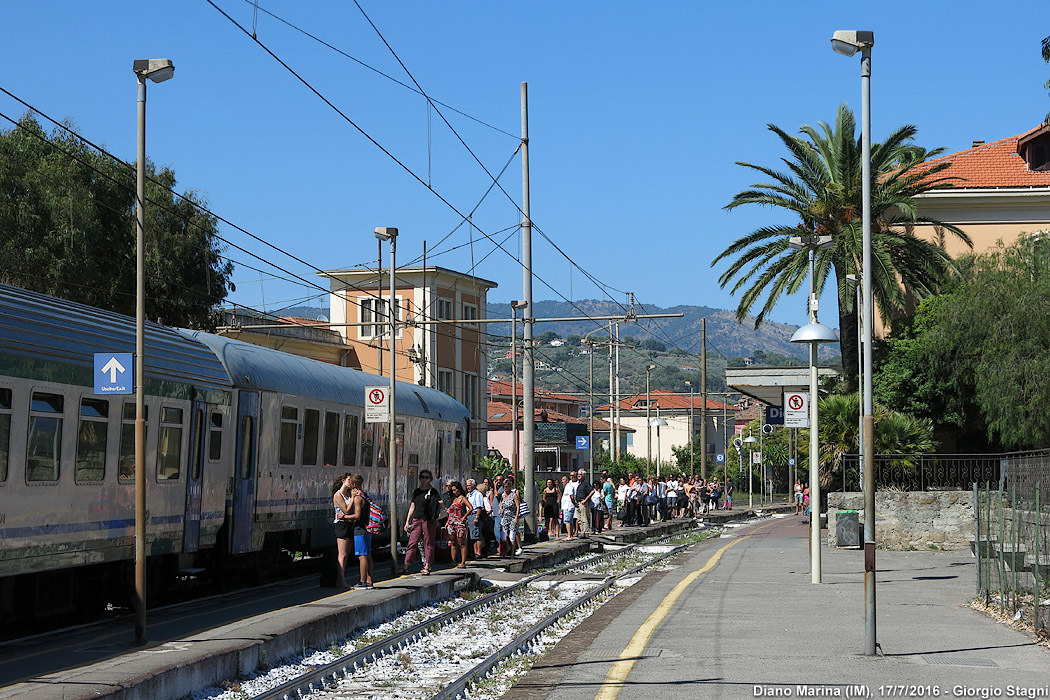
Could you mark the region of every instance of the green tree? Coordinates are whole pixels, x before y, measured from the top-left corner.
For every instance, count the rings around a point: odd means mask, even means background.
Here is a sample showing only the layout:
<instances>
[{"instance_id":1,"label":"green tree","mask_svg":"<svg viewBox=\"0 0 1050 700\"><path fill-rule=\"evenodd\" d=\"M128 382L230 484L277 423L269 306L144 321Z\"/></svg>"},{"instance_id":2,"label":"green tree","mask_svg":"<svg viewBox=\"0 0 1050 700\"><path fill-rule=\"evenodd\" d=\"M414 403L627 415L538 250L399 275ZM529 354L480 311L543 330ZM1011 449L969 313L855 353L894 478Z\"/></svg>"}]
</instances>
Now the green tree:
<instances>
[{"instance_id":1,"label":"green tree","mask_svg":"<svg viewBox=\"0 0 1050 700\"><path fill-rule=\"evenodd\" d=\"M976 423L994 447L1016 449L1043 447L1050 441L1050 416L1038 407L1050 405L1050 333L1050 232L1041 232L1021 238L1017 243L965 261L965 281L933 309L919 341L917 363L923 368L924 380L934 385L947 417L964 429Z\"/></svg>"},{"instance_id":2,"label":"green tree","mask_svg":"<svg viewBox=\"0 0 1050 700\"><path fill-rule=\"evenodd\" d=\"M34 118L26 115L12 130L0 132L0 258L4 259L3 282L131 315L135 312L135 185L133 169L85 146L79 139L58 128L49 136ZM158 172L148 162L147 175L158 182L148 184L146 212L146 317L174 325L208 328L214 325L212 310L231 289L232 265L222 258L214 218L201 212L204 200L194 191L177 200L167 188L175 187L175 174L167 168Z\"/></svg>"},{"instance_id":3,"label":"green tree","mask_svg":"<svg viewBox=\"0 0 1050 700\"><path fill-rule=\"evenodd\" d=\"M792 136L773 124L768 125L786 146L791 158L783 158L787 172L743 162L737 163L770 178L734 195L726 210L752 204L776 207L791 213L796 220L760 228L734 241L711 262L733 261L719 279L723 287L733 283L732 292L743 292L735 314L742 321L764 294L765 299L755 321L757 327L783 296L800 290L808 275L808 251L789 249L788 241L791 236L831 235L834 247L816 252L815 290L821 291L831 278L838 298L841 357L849 380L854 380L857 356L856 327L855 295L845 276L860 272L862 253L862 149L852 112L840 105L834 126L821 122L818 129L808 125L801 127L802 137ZM930 297L956 269L945 249L907 233L906 224L933 223L970 245L969 237L958 228L919 215L913 198L955 179L940 175L951 163L941 162L919 168L913 167L942 152L943 148L929 151L911 143L917 131L914 126L899 127L882 142L871 146L871 219L874 298L884 320L903 308L907 299Z\"/></svg>"}]
</instances>

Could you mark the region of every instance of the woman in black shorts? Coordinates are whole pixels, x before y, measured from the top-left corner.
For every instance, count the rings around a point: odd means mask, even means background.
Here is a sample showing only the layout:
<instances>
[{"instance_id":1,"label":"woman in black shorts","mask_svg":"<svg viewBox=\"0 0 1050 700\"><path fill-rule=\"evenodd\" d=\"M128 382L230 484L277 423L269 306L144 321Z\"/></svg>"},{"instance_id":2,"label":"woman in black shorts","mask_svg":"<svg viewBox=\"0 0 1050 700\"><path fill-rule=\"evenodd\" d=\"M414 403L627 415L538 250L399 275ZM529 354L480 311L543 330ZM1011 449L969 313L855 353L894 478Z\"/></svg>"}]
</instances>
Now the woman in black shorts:
<instances>
[{"instance_id":1,"label":"woman in black shorts","mask_svg":"<svg viewBox=\"0 0 1050 700\"><path fill-rule=\"evenodd\" d=\"M560 528L559 524L560 520L559 515L561 497L561 493L553 479L548 478L543 493L543 516L547 527L548 537L554 539L558 539Z\"/></svg>"},{"instance_id":2,"label":"woman in black shorts","mask_svg":"<svg viewBox=\"0 0 1050 700\"><path fill-rule=\"evenodd\" d=\"M350 555L351 539L353 535L353 522L349 517L353 500L352 492L353 486L351 474L347 473L334 480L332 485L333 495L333 504L335 512L334 527L338 550L337 563L337 587L342 588L349 588L345 576L345 569Z\"/></svg>"}]
</instances>

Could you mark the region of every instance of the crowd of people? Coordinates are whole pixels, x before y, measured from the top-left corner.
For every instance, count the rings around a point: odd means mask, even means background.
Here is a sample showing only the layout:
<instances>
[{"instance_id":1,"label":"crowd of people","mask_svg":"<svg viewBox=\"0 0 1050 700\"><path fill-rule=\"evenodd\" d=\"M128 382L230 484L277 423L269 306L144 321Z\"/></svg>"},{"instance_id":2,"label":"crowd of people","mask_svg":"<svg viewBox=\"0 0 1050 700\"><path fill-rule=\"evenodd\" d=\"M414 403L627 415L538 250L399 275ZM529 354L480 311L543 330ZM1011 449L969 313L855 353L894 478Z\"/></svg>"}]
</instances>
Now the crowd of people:
<instances>
[{"instance_id":1,"label":"crowd of people","mask_svg":"<svg viewBox=\"0 0 1050 700\"><path fill-rule=\"evenodd\" d=\"M564 474L559 481L549 478L538 497L537 535L540 539L569 540L593 536L618 526L645 526L657 521L696 517L718 509L733 510L733 482L674 474L648 477L632 473L616 481L606 469L592 480L585 469ZM435 560L440 522L443 518L453 565L465 569L468 560L494 555L502 557L522 554L525 518L531 513L530 504L524 502L513 475L498 475L480 480L452 481L444 485L443 494L434 485L433 473L425 468L419 472L419 484L412 493L403 525L408 541L403 560L394 566L394 576L404 573L417 557L422 561L421 575L430 575ZM338 559L337 586L348 589L345 571L352 555L358 558L360 570L358 588L372 588L371 533L366 529L371 501L362 488L362 476L345 474L332 484ZM808 501L808 485L795 484L796 502Z\"/></svg>"}]
</instances>

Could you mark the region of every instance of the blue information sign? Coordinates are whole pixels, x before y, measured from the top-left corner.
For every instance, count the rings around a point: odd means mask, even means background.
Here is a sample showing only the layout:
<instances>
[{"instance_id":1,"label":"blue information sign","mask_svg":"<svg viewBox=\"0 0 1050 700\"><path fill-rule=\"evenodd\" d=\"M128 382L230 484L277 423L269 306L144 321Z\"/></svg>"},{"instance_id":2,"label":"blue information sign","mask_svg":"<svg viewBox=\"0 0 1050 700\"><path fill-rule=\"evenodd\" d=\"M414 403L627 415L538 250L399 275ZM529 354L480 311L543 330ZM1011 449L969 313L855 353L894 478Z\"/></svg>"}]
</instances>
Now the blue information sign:
<instances>
[{"instance_id":1,"label":"blue information sign","mask_svg":"<svg viewBox=\"0 0 1050 700\"><path fill-rule=\"evenodd\" d=\"M793 458L789 458L788 462L789 466L795 466L795 464L796 460Z\"/></svg>"},{"instance_id":2,"label":"blue information sign","mask_svg":"<svg viewBox=\"0 0 1050 700\"><path fill-rule=\"evenodd\" d=\"M716 462L719 463L723 463L726 461L725 458L725 454L723 453L717 453L716 456Z\"/></svg>"},{"instance_id":3,"label":"blue information sign","mask_svg":"<svg viewBox=\"0 0 1050 700\"><path fill-rule=\"evenodd\" d=\"M133 371L133 353L94 353L94 375L95 381L94 394L134 394Z\"/></svg>"},{"instance_id":4,"label":"blue information sign","mask_svg":"<svg viewBox=\"0 0 1050 700\"><path fill-rule=\"evenodd\" d=\"M589 436L576 436L576 448L582 450L589 449Z\"/></svg>"},{"instance_id":5,"label":"blue information sign","mask_svg":"<svg viewBox=\"0 0 1050 700\"><path fill-rule=\"evenodd\" d=\"M784 410L782 406L768 406L766 409L766 423L773 425L784 425Z\"/></svg>"}]
</instances>

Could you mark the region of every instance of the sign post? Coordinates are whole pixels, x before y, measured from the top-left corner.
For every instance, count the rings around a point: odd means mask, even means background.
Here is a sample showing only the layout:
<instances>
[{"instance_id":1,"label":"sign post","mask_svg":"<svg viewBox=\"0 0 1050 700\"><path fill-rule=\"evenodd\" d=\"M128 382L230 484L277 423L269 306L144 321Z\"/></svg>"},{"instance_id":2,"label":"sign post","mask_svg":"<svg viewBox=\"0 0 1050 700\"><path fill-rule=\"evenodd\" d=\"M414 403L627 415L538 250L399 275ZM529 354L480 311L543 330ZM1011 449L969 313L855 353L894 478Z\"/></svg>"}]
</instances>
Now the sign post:
<instances>
[{"instance_id":1,"label":"sign post","mask_svg":"<svg viewBox=\"0 0 1050 700\"><path fill-rule=\"evenodd\" d=\"M132 394L134 390L132 379L133 375L133 353L94 353L94 391L95 395L108 394Z\"/></svg>"}]
</instances>

